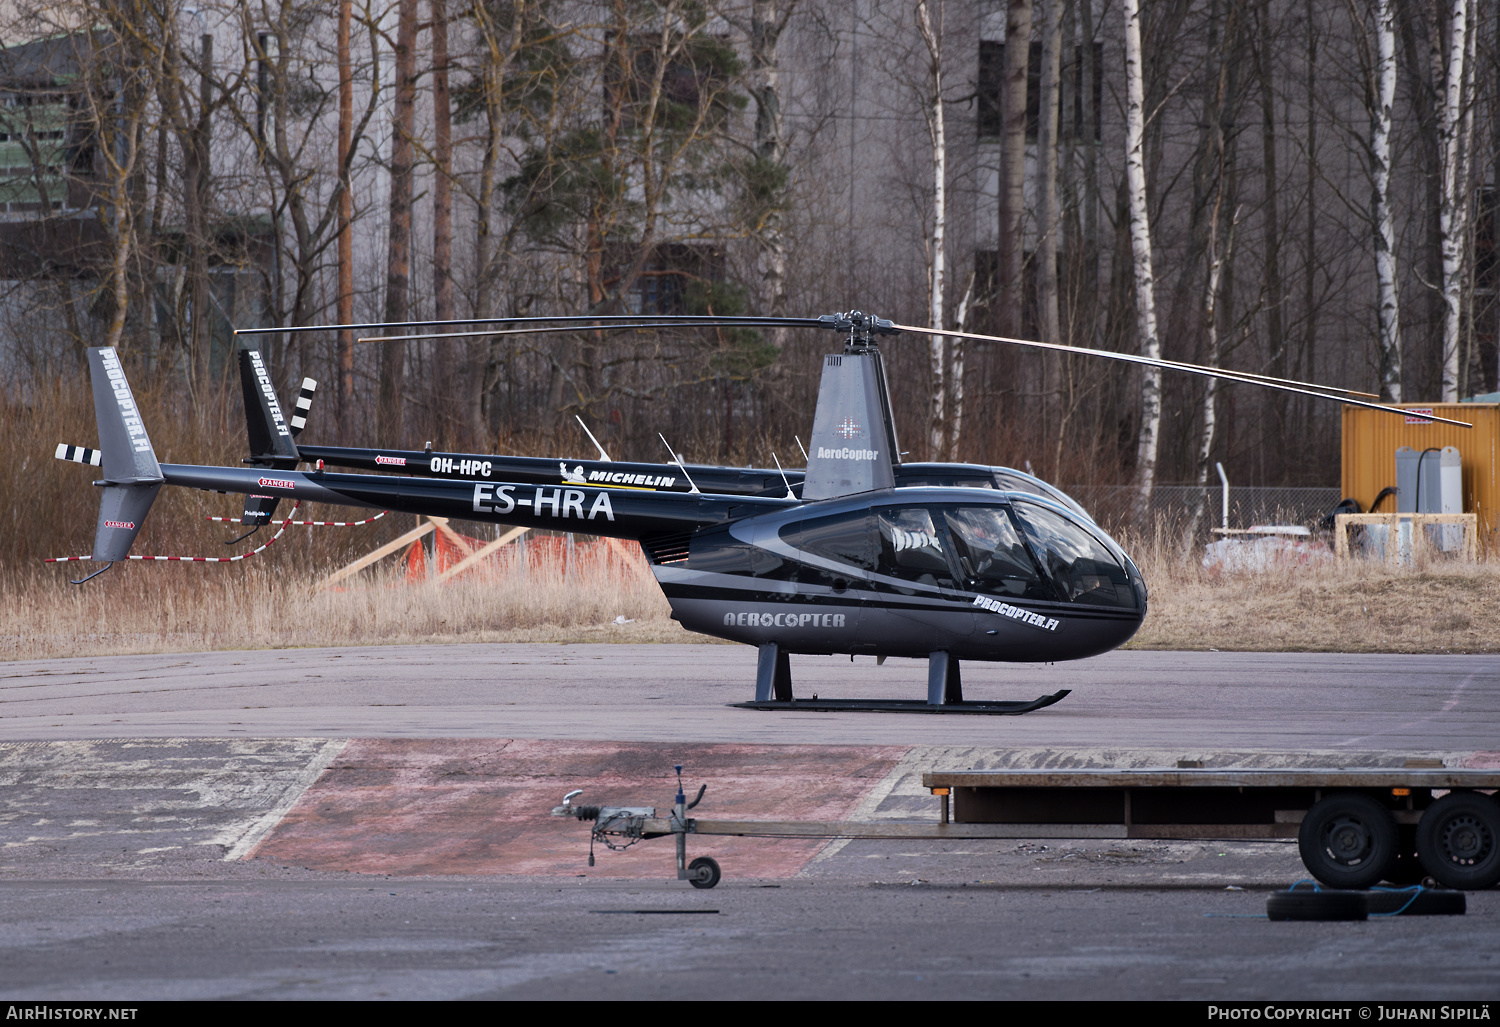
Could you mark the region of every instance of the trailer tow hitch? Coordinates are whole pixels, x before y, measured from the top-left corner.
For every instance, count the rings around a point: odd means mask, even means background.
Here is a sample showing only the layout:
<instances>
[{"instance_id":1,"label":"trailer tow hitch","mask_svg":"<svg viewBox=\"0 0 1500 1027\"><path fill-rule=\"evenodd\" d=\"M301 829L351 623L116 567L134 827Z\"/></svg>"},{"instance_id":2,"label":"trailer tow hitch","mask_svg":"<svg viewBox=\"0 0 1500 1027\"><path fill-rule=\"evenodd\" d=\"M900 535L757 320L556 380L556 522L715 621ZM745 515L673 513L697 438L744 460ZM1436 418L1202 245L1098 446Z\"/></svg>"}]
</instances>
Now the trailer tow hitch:
<instances>
[{"instance_id":1,"label":"trailer tow hitch","mask_svg":"<svg viewBox=\"0 0 1500 1027\"><path fill-rule=\"evenodd\" d=\"M690 803L686 799L681 778L682 765L675 765L678 787L671 813L666 819L658 817L656 807L572 805L572 800L582 793L584 789L574 789L565 795L561 804L550 811L553 817L571 817L580 821L592 822L588 866L595 866L594 846L597 841L611 851L622 851L642 840L673 835L676 842L677 880L687 880L695 888L705 889L714 887L722 876L717 860L706 856L698 857L688 864L686 856L686 835L695 832L696 820L685 815L703 800L707 785L701 785L695 798Z\"/></svg>"}]
</instances>

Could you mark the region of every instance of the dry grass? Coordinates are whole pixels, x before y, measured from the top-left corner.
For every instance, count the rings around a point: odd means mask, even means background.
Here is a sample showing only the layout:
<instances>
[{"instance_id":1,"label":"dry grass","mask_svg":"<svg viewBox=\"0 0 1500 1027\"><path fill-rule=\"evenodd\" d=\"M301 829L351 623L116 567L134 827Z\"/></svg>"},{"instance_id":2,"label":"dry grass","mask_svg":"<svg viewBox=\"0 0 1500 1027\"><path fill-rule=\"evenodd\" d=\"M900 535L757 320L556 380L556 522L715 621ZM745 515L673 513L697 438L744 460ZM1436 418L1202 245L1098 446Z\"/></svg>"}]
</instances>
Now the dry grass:
<instances>
[{"instance_id":1,"label":"dry grass","mask_svg":"<svg viewBox=\"0 0 1500 1027\"><path fill-rule=\"evenodd\" d=\"M0 660L73 656L236 649L459 642L651 642L697 640L669 618L669 609L642 558L630 564L585 558L572 563L535 553L524 564L513 556L486 573L447 583L408 583L400 567L389 566L351 582L348 587L319 591L313 576L264 565L126 564L79 589L66 584L63 571L41 571L0 583Z\"/></svg>"},{"instance_id":2,"label":"dry grass","mask_svg":"<svg viewBox=\"0 0 1500 1027\"><path fill-rule=\"evenodd\" d=\"M1307 568L1283 567L1260 573L1216 574L1201 568L1201 549L1185 554L1158 539L1128 548L1140 563L1151 590L1150 613L1128 649L1429 653L1489 653L1500 651L1500 563L1464 564L1437 559L1416 568L1391 568L1360 560Z\"/></svg>"}]
</instances>

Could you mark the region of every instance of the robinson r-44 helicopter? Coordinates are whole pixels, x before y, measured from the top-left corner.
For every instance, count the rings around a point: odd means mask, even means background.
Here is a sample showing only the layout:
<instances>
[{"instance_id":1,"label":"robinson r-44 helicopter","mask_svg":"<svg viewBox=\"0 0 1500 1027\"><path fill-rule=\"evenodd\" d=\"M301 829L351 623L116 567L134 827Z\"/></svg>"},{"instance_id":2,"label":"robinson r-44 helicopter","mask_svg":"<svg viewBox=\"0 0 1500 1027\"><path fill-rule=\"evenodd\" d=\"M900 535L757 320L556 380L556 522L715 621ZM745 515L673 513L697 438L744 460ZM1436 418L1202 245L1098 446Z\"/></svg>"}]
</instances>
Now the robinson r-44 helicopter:
<instances>
[{"instance_id":1,"label":"robinson r-44 helicopter","mask_svg":"<svg viewBox=\"0 0 1500 1027\"><path fill-rule=\"evenodd\" d=\"M159 464L117 355L109 348L88 350L104 477L92 559L107 563L81 584L126 557L162 484L583 533L639 541L677 620L690 630L759 647L754 699L739 705L763 709L873 709L965 713L1023 713L1056 703L1066 691L1027 701L964 701L960 661L1050 662L1088 657L1116 648L1136 633L1147 611L1147 589L1138 569L1117 543L1074 506L1033 492L939 484L903 485L878 337L903 333L951 336L1073 352L1238 381L1409 415L1344 392L1238 372L1102 351L896 324L855 311L812 319L680 318L667 323L788 324L832 329L846 335L843 351L825 356L800 499L785 478L779 495L609 488L607 484L351 474L278 468ZM794 699L790 654L855 654L928 660L927 701ZM639 318L544 319L583 326L646 327Z\"/></svg>"}]
</instances>

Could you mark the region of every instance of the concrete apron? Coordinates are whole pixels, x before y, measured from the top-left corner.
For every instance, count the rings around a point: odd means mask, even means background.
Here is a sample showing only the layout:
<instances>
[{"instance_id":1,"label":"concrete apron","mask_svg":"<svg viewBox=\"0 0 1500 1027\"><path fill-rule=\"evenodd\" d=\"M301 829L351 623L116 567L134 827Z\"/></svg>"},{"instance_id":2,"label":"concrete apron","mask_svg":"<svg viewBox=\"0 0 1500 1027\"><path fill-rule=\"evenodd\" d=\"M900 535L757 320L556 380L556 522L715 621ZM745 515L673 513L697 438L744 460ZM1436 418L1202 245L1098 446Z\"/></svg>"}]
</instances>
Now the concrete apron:
<instances>
[{"instance_id":1,"label":"concrete apron","mask_svg":"<svg viewBox=\"0 0 1500 1027\"><path fill-rule=\"evenodd\" d=\"M146 869L186 871L193 862L256 859L322 871L408 875L518 874L660 879L671 874L670 841L645 841L621 853L596 849L597 866L587 867L587 826L546 815L569 789L585 788L578 803L670 806L676 789L672 766L682 762L689 796L704 782L710 787L696 815L727 819L935 819L936 803L919 784L923 770L1170 766L1180 759L1198 759L1208 766L1281 767L1400 766L1407 753L1198 753L1113 749L1004 749L961 746L782 745L505 739L169 739L0 743L0 870L34 876L50 864L110 873ZM693 838L689 855L714 855L739 878L788 879L844 847L817 840ZM1432 753L1449 766L1500 767L1500 752Z\"/></svg>"}]
</instances>

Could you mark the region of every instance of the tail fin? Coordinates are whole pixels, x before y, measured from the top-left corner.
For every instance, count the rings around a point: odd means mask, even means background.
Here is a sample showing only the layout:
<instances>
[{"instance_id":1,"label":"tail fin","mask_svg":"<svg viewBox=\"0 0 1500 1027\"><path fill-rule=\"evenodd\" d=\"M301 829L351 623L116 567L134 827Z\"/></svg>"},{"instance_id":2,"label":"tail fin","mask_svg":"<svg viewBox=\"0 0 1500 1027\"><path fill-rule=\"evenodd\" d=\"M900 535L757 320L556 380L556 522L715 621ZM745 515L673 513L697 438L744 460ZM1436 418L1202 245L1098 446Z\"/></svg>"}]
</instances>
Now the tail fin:
<instances>
[{"instance_id":1,"label":"tail fin","mask_svg":"<svg viewBox=\"0 0 1500 1027\"><path fill-rule=\"evenodd\" d=\"M251 464L282 470L294 469L298 461L298 453L294 440L305 424L317 382L304 378L294 414L289 423L284 416L263 358L258 349L244 348L239 353L242 388ZM280 501L274 496L246 495L241 523L248 526L259 526L270 522Z\"/></svg>"},{"instance_id":2,"label":"tail fin","mask_svg":"<svg viewBox=\"0 0 1500 1027\"><path fill-rule=\"evenodd\" d=\"M239 354L242 388L251 463L278 469L293 469L298 458L292 430L280 407L271 378L263 358L257 349L244 348Z\"/></svg>"},{"instance_id":3,"label":"tail fin","mask_svg":"<svg viewBox=\"0 0 1500 1027\"><path fill-rule=\"evenodd\" d=\"M164 480L132 392L113 347L88 349L91 377L102 458L103 487L92 560L110 562L125 559Z\"/></svg>"}]
</instances>

